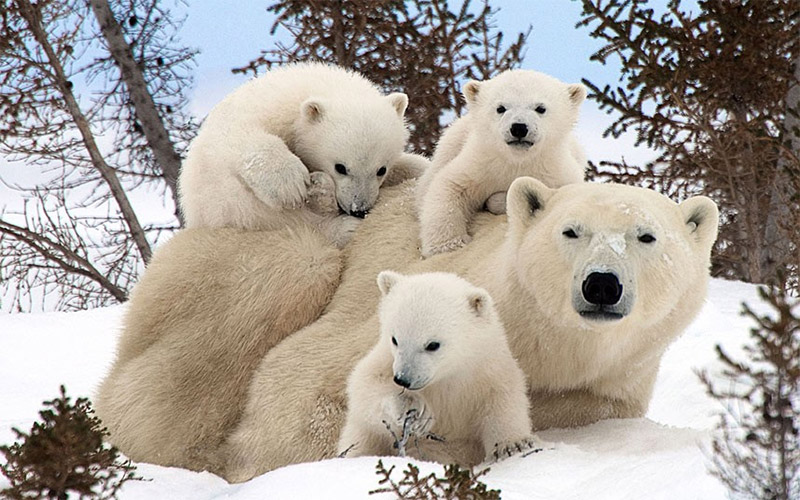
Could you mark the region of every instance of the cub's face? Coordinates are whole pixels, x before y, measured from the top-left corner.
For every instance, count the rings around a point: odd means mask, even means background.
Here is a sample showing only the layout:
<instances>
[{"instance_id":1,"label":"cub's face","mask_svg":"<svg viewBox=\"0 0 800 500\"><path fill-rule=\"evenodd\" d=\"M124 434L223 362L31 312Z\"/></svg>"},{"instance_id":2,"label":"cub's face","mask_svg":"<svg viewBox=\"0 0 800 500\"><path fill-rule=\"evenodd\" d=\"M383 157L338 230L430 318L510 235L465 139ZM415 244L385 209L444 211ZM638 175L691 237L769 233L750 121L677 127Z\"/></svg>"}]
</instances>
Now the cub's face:
<instances>
[{"instance_id":1,"label":"cub's face","mask_svg":"<svg viewBox=\"0 0 800 500\"><path fill-rule=\"evenodd\" d=\"M486 348L491 346L487 337L491 322L497 320L489 295L485 290L475 287L455 275L444 273L433 273L405 276L388 270L379 274L378 283L383 295L380 307L381 339L390 349L394 360L392 368L394 381L398 386L411 390L419 390L436 381L445 380L454 376L465 376L464 368Z\"/></svg>"},{"instance_id":2,"label":"cub's face","mask_svg":"<svg viewBox=\"0 0 800 500\"><path fill-rule=\"evenodd\" d=\"M470 112L480 124L480 129L486 132L486 139L498 150L512 157L522 157L526 154L534 154L550 142L562 140L577 120L580 106L586 95L586 89L580 84L569 85L543 74L526 70L513 70L505 72L490 80L482 82L471 81L464 85L464 94Z\"/></svg>"},{"instance_id":3,"label":"cub's face","mask_svg":"<svg viewBox=\"0 0 800 500\"><path fill-rule=\"evenodd\" d=\"M301 116L295 126L296 143L294 150L310 171L320 171L328 173L333 179L336 186L336 199L341 210L351 215L362 217L371 209L377 198L379 189L395 161L403 151L408 134L403 122L403 115L408 101L404 94L391 94L378 100L368 99L354 107L352 102L340 103L313 98L306 101L301 105Z\"/></svg>"},{"instance_id":4,"label":"cub's face","mask_svg":"<svg viewBox=\"0 0 800 500\"><path fill-rule=\"evenodd\" d=\"M513 245L518 280L535 298L537 304L550 319L564 326L600 330L627 325L645 327L657 323L670 313L689 291L706 288L711 246L716 238L718 215L716 205L706 197L694 197L678 205L654 191L621 185L579 183L553 191L531 178L521 178L514 182L508 194L510 230L508 244Z\"/></svg>"}]
</instances>

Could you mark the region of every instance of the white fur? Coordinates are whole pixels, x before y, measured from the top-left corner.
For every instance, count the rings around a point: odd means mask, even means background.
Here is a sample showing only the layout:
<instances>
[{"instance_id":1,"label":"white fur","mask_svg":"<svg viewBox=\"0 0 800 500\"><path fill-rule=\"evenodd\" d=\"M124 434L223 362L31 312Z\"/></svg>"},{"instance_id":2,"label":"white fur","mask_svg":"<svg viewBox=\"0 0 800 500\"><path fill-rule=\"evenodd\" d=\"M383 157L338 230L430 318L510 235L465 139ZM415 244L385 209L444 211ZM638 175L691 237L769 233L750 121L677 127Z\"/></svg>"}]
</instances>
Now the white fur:
<instances>
[{"instance_id":1,"label":"white fur","mask_svg":"<svg viewBox=\"0 0 800 500\"><path fill-rule=\"evenodd\" d=\"M552 188L583 181L586 161L581 149L571 132L586 94L585 88L579 84L569 85L545 74L527 70L510 70L484 82L469 81L463 88L469 112L454 122L443 135L437 147L431 166L420 180L417 196L420 212L422 252L425 257L459 248L471 240L466 228L473 214L485 206L494 213L503 213L505 209L505 192L514 179L521 176L532 176ZM508 143L518 139L511 133L514 123L528 130L521 143Z\"/></svg>"},{"instance_id":2,"label":"white fur","mask_svg":"<svg viewBox=\"0 0 800 500\"><path fill-rule=\"evenodd\" d=\"M356 221L329 213L317 214L311 210L321 204L331 208L333 198L345 213L365 212L372 208L384 179L416 176L425 160L403 152L408 133L402 121L408 98L400 93L383 96L373 84L358 74L338 67L316 63L290 65L276 69L241 86L212 109L191 146L183 166L179 184L181 205L188 227L232 227L244 229L272 229L284 226L296 220L319 225L336 241L354 229ZM311 181L310 172L320 172L332 178L331 188L307 192ZM336 172L335 164L346 166L347 175ZM385 175L377 175L382 167L386 168Z\"/></svg>"},{"instance_id":3,"label":"white fur","mask_svg":"<svg viewBox=\"0 0 800 500\"><path fill-rule=\"evenodd\" d=\"M524 375L511 354L501 322L488 293L453 274L445 273L429 273L407 276L385 270L377 278L383 296L379 308L381 336L377 344L354 368L348 383L348 414L339 442L339 451L351 456L392 454L395 436L402 436L402 426L408 411L417 411L408 452L422 458L472 465L486 459L499 458L534 447ZM444 442L427 440L429 433L445 438ZM405 390L392 379L409 386Z\"/></svg>"}]
</instances>

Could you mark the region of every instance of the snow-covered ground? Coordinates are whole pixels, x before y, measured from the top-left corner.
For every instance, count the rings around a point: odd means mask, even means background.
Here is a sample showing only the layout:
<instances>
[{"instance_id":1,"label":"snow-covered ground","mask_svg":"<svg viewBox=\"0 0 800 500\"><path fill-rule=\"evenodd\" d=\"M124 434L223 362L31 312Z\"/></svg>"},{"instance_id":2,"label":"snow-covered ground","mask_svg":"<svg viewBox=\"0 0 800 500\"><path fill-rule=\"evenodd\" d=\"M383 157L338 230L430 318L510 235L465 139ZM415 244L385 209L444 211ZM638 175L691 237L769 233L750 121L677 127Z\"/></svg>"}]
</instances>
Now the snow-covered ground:
<instances>
[{"instance_id":1,"label":"snow-covered ground","mask_svg":"<svg viewBox=\"0 0 800 500\"><path fill-rule=\"evenodd\" d=\"M704 386L699 382L694 370L707 368L715 377L721 367L715 360L714 345L719 344L736 356L748 338L750 322L739 314L744 300L757 310L764 310L754 286L712 279L707 302L698 318L664 356L650 409L645 419L604 421L584 428L550 431L540 434L553 448L525 457L515 457L494 465L483 480L492 488L502 490L502 499L713 499L726 497L724 488L707 472L709 432L721 407L706 396ZM29 431L43 400L57 397L59 384L65 384L72 398L91 394L112 362L123 306L75 313L16 314L0 316L0 444L13 442L12 426ZM375 458L356 458L302 464L279 469L240 485L231 485L211 474L139 463L137 472L151 481L129 483L122 489L122 499L204 499L221 498L244 499L327 499L392 498L390 494L369 496L368 492L378 487ZM409 460L384 458L385 465L397 464L396 478ZM439 465L421 463L422 472L442 471ZM0 475L0 489L8 485Z\"/></svg>"}]
</instances>

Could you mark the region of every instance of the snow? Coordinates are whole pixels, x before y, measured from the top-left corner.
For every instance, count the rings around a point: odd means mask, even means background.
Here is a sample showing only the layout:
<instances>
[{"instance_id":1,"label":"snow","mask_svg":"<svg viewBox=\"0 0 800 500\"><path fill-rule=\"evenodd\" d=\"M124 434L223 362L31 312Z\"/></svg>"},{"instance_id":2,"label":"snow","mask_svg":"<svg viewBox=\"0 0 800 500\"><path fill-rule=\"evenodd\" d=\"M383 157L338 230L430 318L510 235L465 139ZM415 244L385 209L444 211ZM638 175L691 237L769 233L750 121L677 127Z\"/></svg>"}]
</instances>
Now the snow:
<instances>
[{"instance_id":1,"label":"snow","mask_svg":"<svg viewBox=\"0 0 800 500\"><path fill-rule=\"evenodd\" d=\"M484 479L490 488L501 489L503 499L577 499L588 498L709 499L726 498L724 487L707 472L709 435L721 406L707 397L695 371L706 370L717 380L722 366L716 361L714 346L720 343L727 352L740 357L751 325L740 313L743 300L760 313L766 311L753 285L712 279L707 300L698 318L664 355L647 418L603 421L583 428L546 431L539 436L550 444L544 451L524 457L518 456L493 465ZM0 443L7 444L14 440L11 426L28 432L44 400L57 397L59 384L65 384L71 397L91 395L111 363L124 305L72 313L21 314L0 315ZM263 499L327 499L392 498L392 494L368 495L369 491L379 487L375 458L365 457L295 465L276 470L240 485L230 485L216 475L138 463L138 474L150 480L127 483L120 494L121 499ZM385 466L396 465L395 479L406 466L408 459L383 458ZM441 472L441 465L417 462L423 472ZM0 490L8 484L0 477Z\"/></svg>"}]
</instances>

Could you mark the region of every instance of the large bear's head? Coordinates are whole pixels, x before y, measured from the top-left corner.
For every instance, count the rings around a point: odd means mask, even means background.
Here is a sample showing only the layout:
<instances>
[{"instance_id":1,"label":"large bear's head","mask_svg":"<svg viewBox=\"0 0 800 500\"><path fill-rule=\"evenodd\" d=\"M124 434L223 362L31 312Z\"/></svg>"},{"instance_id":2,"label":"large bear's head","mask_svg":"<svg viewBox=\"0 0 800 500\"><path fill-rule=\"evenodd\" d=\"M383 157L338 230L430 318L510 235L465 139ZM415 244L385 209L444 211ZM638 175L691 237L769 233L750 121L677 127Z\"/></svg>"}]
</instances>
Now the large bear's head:
<instances>
[{"instance_id":1,"label":"large bear's head","mask_svg":"<svg viewBox=\"0 0 800 500\"><path fill-rule=\"evenodd\" d=\"M373 206L377 198L379 189L395 161L403 152L408 136L403 117L408 103L407 95L400 93L393 93L383 97L365 96L354 96L338 99L309 98L301 104L300 115L295 124L295 139L294 150L310 171L320 171L328 173L334 180L336 187L336 198L340 208L346 213L363 217Z\"/></svg>"},{"instance_id":2,"label":"large bear's head","mask_svg":"<svg viewBox=\"0 0 800 500\"><path fill-rule=\"evenodd\" d=\"M396 384L410 390L419 390L436 381L446 380L454 376L462 376L472 363L485 358L485 350L495 345L500 322L488 292L453 274L440 272L409 275L404 275L391 271L383 271L378 276L378 285L382 295L379 311L381 340L391 350L393 358L393 377Z\"/></svg>"},{"instance_id":3,"label":"large bear's head","mask_svg":"<svg viewBox=\"0 0 800 500\"><path fill-rule=\"evenodd\" d=\"M480 130L482 139L489 142L493 150L502 152L510 158L520 159L547 146L548 142L559 141L571 130L578 118L580 107L586 96L586 88L580 84L566 84L546 74L528 70L508 70L489 80L481 82L471 81L464 85L463 92L471 118L479 123L474 130Z\"/></svg>"},{"instance_id":4,"label":"large bear's head","mask_svg":"<svg viewBox=\"0 0 800 500\"><path fill-rule=\"evenodd\" d=\"M556 190L550 189L535 179L524 177L513 181L507 196L509 227L506 244L518 283L529 292L549 320L566 328L603 331L632 328L639 332L660 322L669 315L684 312L692 317L701 307L708 281L711 248L717 236L718 211L714 201L700 195L678 204L651 190L623 185L586 183L568 185Z\"/></svg>"}]
</instances>

